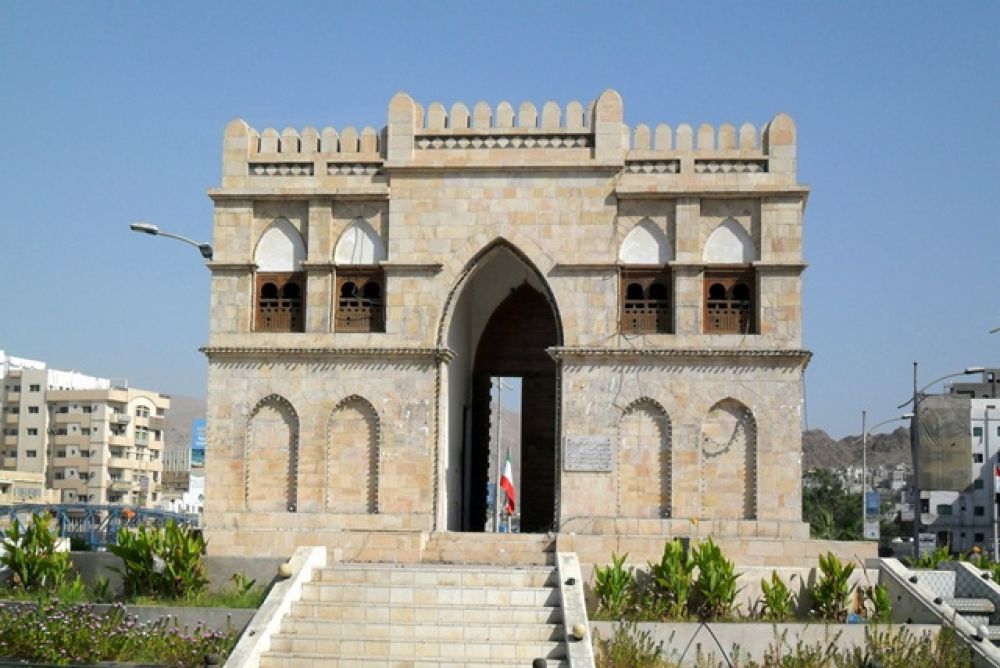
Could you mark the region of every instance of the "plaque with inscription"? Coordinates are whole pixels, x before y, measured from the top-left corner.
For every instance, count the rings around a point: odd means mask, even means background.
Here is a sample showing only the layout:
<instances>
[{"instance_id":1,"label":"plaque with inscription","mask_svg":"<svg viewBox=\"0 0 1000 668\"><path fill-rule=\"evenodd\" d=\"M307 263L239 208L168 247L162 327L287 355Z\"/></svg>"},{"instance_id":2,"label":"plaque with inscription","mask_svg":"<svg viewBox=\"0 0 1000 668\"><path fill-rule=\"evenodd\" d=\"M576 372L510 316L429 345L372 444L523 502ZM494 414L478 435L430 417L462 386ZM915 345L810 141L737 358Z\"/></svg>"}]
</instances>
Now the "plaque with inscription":
<instances>
[{"instance_id":1,"label":"plaque with inscription","mask_svg":"<svg viewBox=\"0 0 1000 668\"><path fill-rule=\"evenodd\" d=\"M614 462L611 438L606 436L565 436L564 444L563 468L567 471L600 472L612 472Z\"/></svg>"}]
</instances>

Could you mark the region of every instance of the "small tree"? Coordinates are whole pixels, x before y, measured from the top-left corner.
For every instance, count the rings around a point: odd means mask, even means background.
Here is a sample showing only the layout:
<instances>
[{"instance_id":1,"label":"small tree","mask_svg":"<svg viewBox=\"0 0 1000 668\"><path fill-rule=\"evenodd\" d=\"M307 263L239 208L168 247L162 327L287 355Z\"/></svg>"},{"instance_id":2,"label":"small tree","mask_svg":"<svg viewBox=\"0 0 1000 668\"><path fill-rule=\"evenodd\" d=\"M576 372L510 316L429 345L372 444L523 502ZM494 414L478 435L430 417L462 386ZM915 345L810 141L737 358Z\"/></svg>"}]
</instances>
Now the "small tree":
<instances>
[{"instance_id":1,"label":"small tree","mask_svg":"<svg viewBox=\"0 0 1000 668\"><path fill-rule=\"evenodd\" d=\"M43 514L33 514L31 523L22 528L16 517L3 535L4 554L0 558L0 562L11 571L11 582L14 588L26 591L39 591L52 592L68 581L72 566L68 552L56 550L57 534L52 528L50 516Z\"/></svg>"}]
</instances>

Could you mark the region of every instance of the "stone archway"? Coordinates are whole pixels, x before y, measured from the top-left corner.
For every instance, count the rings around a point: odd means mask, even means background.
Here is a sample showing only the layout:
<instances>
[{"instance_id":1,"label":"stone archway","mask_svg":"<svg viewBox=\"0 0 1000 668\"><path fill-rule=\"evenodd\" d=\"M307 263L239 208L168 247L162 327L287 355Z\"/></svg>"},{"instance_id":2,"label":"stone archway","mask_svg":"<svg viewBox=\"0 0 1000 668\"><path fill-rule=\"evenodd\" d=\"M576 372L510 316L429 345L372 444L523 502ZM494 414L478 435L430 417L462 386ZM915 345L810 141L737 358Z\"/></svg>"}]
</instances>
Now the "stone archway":
<instances>
[{"instance_id":1,"label":"stone archway","mask_svg":"<svg viewBox=\"0 0 1000 668\"><path fill-rule=\"evenodd\" d=\"M521 478L516 480L522 532L544 532L554 528L558 482L557 458L558 428L558 368L546 350L561 343L561 329L553 298L540 272L522 255L503 241L478 254L459 284L447 328L447 345L456 355L448 364L445 401L447 421L443 455L444 463L441 490L442 517L449 531L484 531L487 511L487 484L491 479L491 463L497 460L497 450L490 437L490 386L492 377L521 377Z\"/></svg>"}]
</instances>

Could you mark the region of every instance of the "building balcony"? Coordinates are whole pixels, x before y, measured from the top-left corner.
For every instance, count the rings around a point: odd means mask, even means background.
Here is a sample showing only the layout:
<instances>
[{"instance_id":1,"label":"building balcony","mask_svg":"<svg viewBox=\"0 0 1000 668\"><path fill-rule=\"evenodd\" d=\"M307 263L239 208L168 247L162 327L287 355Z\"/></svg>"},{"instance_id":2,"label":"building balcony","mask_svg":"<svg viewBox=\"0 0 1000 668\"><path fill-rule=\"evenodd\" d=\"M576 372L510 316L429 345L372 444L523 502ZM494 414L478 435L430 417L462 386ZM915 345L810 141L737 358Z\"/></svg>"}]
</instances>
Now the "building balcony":
<instances>
[{"instance_id":1,"label":"building balcony","mask_svg":"<svg viewBox=\"0 0 1000 668\"><path fill-rule=\"evenodd\" d=\"M165 430L166 426L166 421L164 417L156 416L150 416L148 419L148 426L150 430L156 430L161 431Z\"/></svg>"},{"instance_id":2,"label":"building balcony","mask_svg":"<svg viewBox=\"0 0 1000 668\"><path fill-rule=\"evenodd\" d=\"M117 480L109 482L108 489L109 491L115 493L127 493L132 491L133 484L131 481L123 480Z\"/></svg>"},{"instance_id":3,"label":"building balcony","mask_svg":"<svg viewBox=\"0 0 1000 668\"><path fill-rule=\"evenodd\" d=\"M113 434L109 434L108 439L108 444L114 446L127 446L131 445L128 436L123 434L119 435Z\"/></svg>"},{"instance_id":4,"label":"building balcony","mask_svg":"<svg viewBox=\"0 0 1000 668\"><path fill-rule=\"evenodd\" d=\"M52 488L57 489L70 489L83 491L85 488L85 482L80 480L77 476L67 477L63 479L54 479L52 482Z\"/></svg>"},{"instance_id":5,"label":"building balcony","mask_svg":"<svg viewBox=\"0 0 1000 668\"><path fill-rule=\"evenodd\" d=\"M112 413L111 416L111 422L118 424L129 424L131 420L131 416L125 413Z\"/></svg>"},{"instance_id":6,"label":"building balcony","mask_svg":"<svg viewBox=\"0 0 1000 668\"><path fill-rule=\"evenodd\" d=\"M11 391L7 393L6 398L7 402L11 403L15 403L19 402L20 398L20 392Z\"/></svg>"},{"instance_id":7,"label":"building balcony","mask_svg":"<svg viewBox=\"0 0 1000 668\"><path fill-rule=\"evenodd\" d=\"M117 468L130 469L134 467L135 463L134 461L125 457L117 457L112 456L108 460L107 464L109 468Z\"/></svg>"},{"instance_id":8,"label":"building balcony","mask_svg":"<svg viewBox=\"0 0 1000 668\"><path fill-rule=\"evenodd\" d=\"M78 411L76 412L68 412L64 413L60 412L55 413L52 420L57 424L66 424L71 422L76 423L80 422L83 414Z\"/></svg>"},{"instance_id":9,"label":"building balcony","mask_svg":"<svg viewBox=\"0 0 1000 668\"><path fill-rule=\"evenodd\" d=\"M4 423L10 425L14 425L18 424L20 416L17 414L6 412L4 419Z\"/></svg>"},{"instance_id":10,"label":"building balcony","mask_svg":"<svg viewBox=\"0 0 1000 668\"><path fill-rule=\"evenodd\" d=\"M17 436L5 435L3 442L5 446L17 446Z\"/></svg>"},{"instance_id":11,"label":"building balcony","mask_svg":"<svg viewBox=\"0 0 1000 668\"><path fill-rule=\"evenodd\" d=\"M69 455L61 457L57 455L52 458L52 465L56 467L74 467L78 468L83 467L88 467L90 464L90 460L79 455Z\"/></svg>"}]
</instances>

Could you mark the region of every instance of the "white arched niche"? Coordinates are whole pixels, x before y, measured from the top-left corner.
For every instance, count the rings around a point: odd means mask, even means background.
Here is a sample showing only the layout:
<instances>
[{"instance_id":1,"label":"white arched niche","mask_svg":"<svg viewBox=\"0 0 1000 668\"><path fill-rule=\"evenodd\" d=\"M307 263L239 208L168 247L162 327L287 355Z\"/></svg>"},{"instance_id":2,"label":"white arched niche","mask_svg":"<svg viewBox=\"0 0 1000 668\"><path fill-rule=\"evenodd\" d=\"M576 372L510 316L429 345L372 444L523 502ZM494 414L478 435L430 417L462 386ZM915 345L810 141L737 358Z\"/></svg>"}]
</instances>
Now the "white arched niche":
<instances>
[{"instance_id":1,"label":"white arched niche","mask_svg":"<svg viewBox=\"0 0 1000 668\"><path fill-rule=\"evenodd\" d=\"M295 228L287 219L279 218L272 223L262 236L257 246L254 259L260 272L293 272L300 271L302 263L306 258L305 246L301 236Z\"/></svg>"},{"instance_id":2,"label":"white arched niche","mask_svg":"<svg viewBox=\"0 0 1000 668\"><path fill-rule=\"evenodd\" d=\"M622 264L631 266L640 265L650 265L661 266L666 264L673 259L671 246L665 233L649 219L643 219L628 234L623 241L619 253L619 260Z\"/></svg>"},{"instance_id":3,"label":"white arched niche","mask_svg":"<svg viewBox=\"0 0 1000 668\"><path fill-rule=\"evenodd\" d=\"M747 264L757 260L757 251L753 241L743 226L734 219L730 218L723 221L710 235L705 246L703 258L704 262L710 264Z\"/></svg>"},{"instance_id":4,"label":"white arched niche","mask_svg":"<svg viewBox=\"0 0 1000 668\"><path fill-rule=\"evenodd\" d=\"M365 219L358 218L351 222L341 235L334 252L334 262L338 265L374 265L387 259L385 248L379 236L372 226Z\"/></svg>"}]
</instances>

